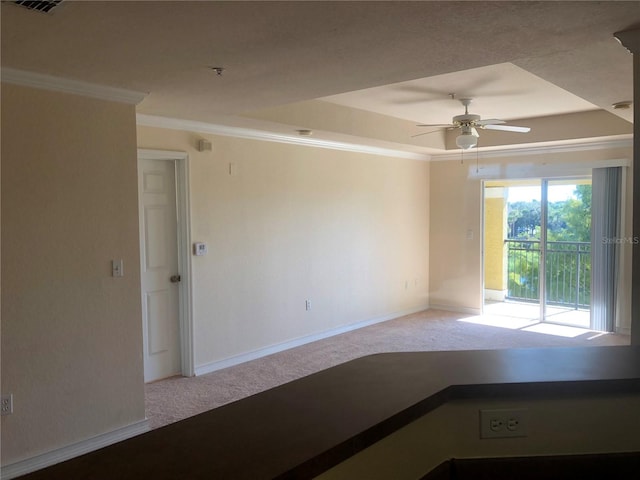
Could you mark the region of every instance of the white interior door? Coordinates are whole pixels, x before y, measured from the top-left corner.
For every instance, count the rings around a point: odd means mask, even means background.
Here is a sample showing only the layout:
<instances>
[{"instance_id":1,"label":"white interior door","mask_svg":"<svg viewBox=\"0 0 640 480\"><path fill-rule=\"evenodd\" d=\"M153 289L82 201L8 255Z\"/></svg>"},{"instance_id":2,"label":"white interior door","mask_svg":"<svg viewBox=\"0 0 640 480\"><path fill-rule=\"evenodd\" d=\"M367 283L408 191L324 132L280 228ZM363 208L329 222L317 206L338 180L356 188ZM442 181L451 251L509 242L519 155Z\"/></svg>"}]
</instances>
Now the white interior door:
<instances>
[{"instance_id":1,"label":"white interior door","mask_svg":"<svg viewBox=\"0 0 640 480\"><path fill-rule=\"evenodd\" d=\"M175 162L164 160L152 160L140 159L138 164L141 259L141 273L144 349L144 371L145 383L181 373L180 329L179 306L177 234Z\"/></svg>"}]
</instances>

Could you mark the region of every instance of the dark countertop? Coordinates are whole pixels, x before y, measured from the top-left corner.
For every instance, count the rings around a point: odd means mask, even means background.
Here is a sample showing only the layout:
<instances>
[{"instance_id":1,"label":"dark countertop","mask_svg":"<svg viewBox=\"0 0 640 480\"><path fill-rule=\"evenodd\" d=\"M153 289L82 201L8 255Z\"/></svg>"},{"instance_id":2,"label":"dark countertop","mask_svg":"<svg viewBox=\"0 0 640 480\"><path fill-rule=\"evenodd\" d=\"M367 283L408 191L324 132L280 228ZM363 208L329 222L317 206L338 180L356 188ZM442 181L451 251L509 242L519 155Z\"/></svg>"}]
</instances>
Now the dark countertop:
<instances>
[{"instance_id":1,"label":"dark countertop","mask_svg":"<svg viewBox=\"0 0 640 480\"><path fill-rule=\"evenodd\" d=\"M24 476L24 480L59 479L226 479L312 478L449 400L468 398L493 398L509 396L548 397L635 392L640 392L640 346L590 347L434 352L388 353L362 357L241 400Z\"/></svg>"}]
</instances>

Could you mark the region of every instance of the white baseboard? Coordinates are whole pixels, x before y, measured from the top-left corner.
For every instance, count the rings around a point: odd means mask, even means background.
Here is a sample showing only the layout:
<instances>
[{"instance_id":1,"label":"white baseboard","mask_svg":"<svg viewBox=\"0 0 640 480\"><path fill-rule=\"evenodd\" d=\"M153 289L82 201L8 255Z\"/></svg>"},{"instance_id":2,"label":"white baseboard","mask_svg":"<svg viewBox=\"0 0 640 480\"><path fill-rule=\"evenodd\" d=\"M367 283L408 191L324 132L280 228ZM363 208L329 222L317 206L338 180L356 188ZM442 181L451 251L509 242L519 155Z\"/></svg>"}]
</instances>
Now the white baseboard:
<instances>
[{"instance_id":1,"label":"white baseboard","mask_svg":"<svg viewBox=\"0 0 640 480\"><path fill-rule=\"evenodd\" d=\"M82 441L74 444L63 447L23 460L0 467L0 478L3 480L8 480L55 464L104 447L146 432L150 430L147 419L117 429Z\"/></svg>"},{"instance_id":2,"label":"white baseboard","mask_svg":"<svg viewBox=\"0 0 640 480\"><path fill-rule=\"evenodd\" d=\"M386 315L339 327L270 346L242 354L198 366L195 369L195 375L199 376L266 356L313 342L368 326L425 310L430 306L426 304L419 307Z\"/></svg>"},{"instance_id":3,"label":"white baseboard","mask_svg":"<svg viewBox=\"0 0 640 480\"><path fill-rule=\"evenodd\" d=\"M508 290L500 290L488 289L484 289L484 299L487 300L491 301L504 302L507 294Z\"/></svg>"},{"instance_id":4,"label":"white baseboard","mask_svg":"<svg viewBox=\"0 0 640 480\"><path fill-rule=\"evenodd\" d=\"M431 304L429 309L436 310L441 310L470 315L481 315L482 313L481 309L467 307L446 305Z\"/></svg>"}]
</instances>

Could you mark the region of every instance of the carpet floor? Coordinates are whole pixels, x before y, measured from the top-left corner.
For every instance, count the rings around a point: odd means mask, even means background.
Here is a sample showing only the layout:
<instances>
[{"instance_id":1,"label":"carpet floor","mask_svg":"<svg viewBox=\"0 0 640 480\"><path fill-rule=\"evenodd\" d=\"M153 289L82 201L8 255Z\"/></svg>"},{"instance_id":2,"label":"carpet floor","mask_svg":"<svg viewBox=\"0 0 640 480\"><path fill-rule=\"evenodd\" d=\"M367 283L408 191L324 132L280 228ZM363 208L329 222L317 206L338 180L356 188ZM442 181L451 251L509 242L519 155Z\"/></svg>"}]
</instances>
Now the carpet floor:
<instances>
[{"instance_id":1,"label":"carpet floor","mask_svg":"<svg viewBox=\"0 0 640 480\"><path fill-rule=\"evenodd\" d=\"M173 377L145 385L146 413L151 428L157 428L260 392L347 361L370 354L387 352L465 350L551 347L629 345L629 336L615 334L605 334L582 329L541 323L528 319L492 315L474 316L436 310L427 310L335 336L197 377Z\"/></svg>"}]
</instances>

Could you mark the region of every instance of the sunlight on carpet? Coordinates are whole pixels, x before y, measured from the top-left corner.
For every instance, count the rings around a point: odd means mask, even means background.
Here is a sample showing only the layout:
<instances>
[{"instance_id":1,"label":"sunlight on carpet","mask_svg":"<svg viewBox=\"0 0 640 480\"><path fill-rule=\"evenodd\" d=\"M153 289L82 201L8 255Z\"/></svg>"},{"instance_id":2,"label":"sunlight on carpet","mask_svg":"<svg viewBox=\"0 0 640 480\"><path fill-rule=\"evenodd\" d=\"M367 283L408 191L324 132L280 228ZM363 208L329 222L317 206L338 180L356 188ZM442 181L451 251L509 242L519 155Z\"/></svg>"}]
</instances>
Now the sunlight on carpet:
<instances>
[{"instance_id":1,"label":"sunlight on carpet","mask_svg":"<svg viewBox=\"0 0 640 480\"><path fill-rule=\"evenodd\" d=\"M567 338L574 338L587 333L596 333L592 331L580 328L568 326L550 324L546 323L539 323L523 329L523 331L527 331L531 332L564 337Z\"/></svg>"},{"instance_id":2,"label":"sunlight on carpet","mask_svg":"<svg viewBox=\"0 0 640 480\"><path fill-rule=\"evenodd\" d=\"M539 321L523 318L502 316L500 315L494 315L486 314L484 315L480 315L459 319L459 322L471 323L480 325L497 327L515 330L519 330L537 323Z\"/></svg>"},{"instance_id":3,"label":"sunlight on carpet","mask_svg":"<svg viewBox=\"0 0 640 480\"><path fill-rule=\"evenodd\" d=\"M569 338L574 338L589 333L596 333L592 338L596 338L600 335L594 331L582 328L555 324L543 323L536 320L531 320L523 318L503 316L499 315L489 315L485 314L459 319L456 321L474 324L523 331Z\"/></svg>"}]
</instances>

